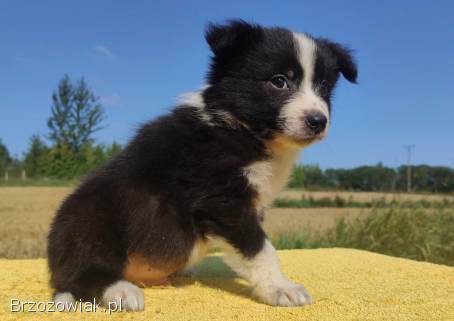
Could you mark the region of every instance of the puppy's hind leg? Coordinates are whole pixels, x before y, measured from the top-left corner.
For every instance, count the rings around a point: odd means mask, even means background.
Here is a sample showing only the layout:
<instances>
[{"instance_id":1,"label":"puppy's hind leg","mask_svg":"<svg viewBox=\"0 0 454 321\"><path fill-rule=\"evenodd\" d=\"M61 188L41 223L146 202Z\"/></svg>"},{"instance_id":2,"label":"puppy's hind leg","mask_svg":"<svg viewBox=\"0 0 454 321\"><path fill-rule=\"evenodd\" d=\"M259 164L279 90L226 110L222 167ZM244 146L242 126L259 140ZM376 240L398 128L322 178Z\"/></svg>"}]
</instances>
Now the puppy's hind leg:
<instances>
[{"instance_id":1,"label":"puppy's hind leg","mask_svg":"<svg viewBox=\"0 0 454 321\"><path fill-rule=\"evenodd\" d=\"M67 311L77 311L76 304L83 304L80 302L88 301L92 302L95 299L106 307L111 308L115 307L117 311L121 310L138 311L144 309L144 295L142 289L130 282L122 279L111 274L107 269L92 268L87 269L85 273L81 273L75 278L68 282L68 278L60 279L58 284L53 283L57 291L54 298L54 302L60 305Z\"/></svg>"},{"instance_id":2,"label":"puppy's hind leg","mask_svg":"<svg viewBox=\"0 0 454 321\"><path fill-rule=\"evenodd\" d=\"M100 299L103 305L110 308L114 305L118 309L132 311L144 310L144 297L143 290L129 281L123 279L123 275L118 273L118 267L109 271L107 267L101 268L92 268L81 274L77 281L78 286L85 292L84 297L89 299L95 297Z\"/></svg>"},{"instance_id":3,"label":"puppy's hind leg","mask_svg":"<svg viewBox=\"0 0 454 321\"><path fill-rule=\"evenodd\" d=\"M116 310L139 311L144 310L144 297L143 290L128 281L120 280L106 287L101 296L100 295L101 302L105 307L111 308L115 307ZM57 307L63 311L77 311L78 309L77 304L83 304L76 300L71 292L57 292L54 297L54 301Z\"/></svg>"}]
</instances>

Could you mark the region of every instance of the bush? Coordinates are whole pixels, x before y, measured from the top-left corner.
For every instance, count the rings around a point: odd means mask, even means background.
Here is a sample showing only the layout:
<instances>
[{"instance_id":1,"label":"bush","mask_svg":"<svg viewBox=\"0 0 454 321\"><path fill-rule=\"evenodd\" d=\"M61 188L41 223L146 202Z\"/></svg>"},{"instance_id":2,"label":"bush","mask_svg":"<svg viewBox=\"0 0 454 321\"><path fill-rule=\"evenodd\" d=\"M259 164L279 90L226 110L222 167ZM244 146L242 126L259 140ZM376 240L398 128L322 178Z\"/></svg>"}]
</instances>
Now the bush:
<instances>
[{"instance_id":1,"label":"bush","mask_svg":"<svg viewBox=\"0 0 454 321\"><path fill-rule=\"evenodd\" d=\"M315 199L311 196L307 198L303 195L300 199L286 198L279 198L274 201L273 206L277 208L318 208L322 207L351 208L388 208L398 206L404 208L438 208L442 209L448 207L454 207L454 200L452 199L444 198L440 201L422 199L415 201L400 201L394 200L388 201L384 198L382 198L370 201L355 201L351 196L348 199L337 196L333 198L325 197Z\"/></svg>"},{"instance_id":2,"label":"bush","mask_svg":"<svg viewBox=\"0 0 454 321\"><path fill-rule=\"evenodd\" d=\"M278 249L333 247L342 247L368 250L389 255L442 264L454 265L454 208L439 208L429 212L422 207L414 209L395 206L385 210L373 209L371 214L357 219L349 223L343 219L337 222L336 227L322 233L304 230L297 234L289 235L280 235L272 241Z\"/></svg>"},{"instance_id":3,"label":"bush","mask_svg":"<svg viewBox=\"0 0 454 321\"><path fill-rule=\"evenodd\" d=\"M45 173L47 164L46 165L48 151L49 149L39 135L33 135L30 139L29 148L26 154L23 162L23 166L27 174L27 177L32 178L42 177Z\"/></svg>"},{"instance_id":4,"label":"bush","mask_svg":"<svg viewBox=\"0 0 454 321\"><path fill-rule=\"evenodd\" d=\"M289 188L304 188L304 170L303 166L298 165L296 166L295 166L289 180L288 185Z\"/></svg>"}]
</instances>

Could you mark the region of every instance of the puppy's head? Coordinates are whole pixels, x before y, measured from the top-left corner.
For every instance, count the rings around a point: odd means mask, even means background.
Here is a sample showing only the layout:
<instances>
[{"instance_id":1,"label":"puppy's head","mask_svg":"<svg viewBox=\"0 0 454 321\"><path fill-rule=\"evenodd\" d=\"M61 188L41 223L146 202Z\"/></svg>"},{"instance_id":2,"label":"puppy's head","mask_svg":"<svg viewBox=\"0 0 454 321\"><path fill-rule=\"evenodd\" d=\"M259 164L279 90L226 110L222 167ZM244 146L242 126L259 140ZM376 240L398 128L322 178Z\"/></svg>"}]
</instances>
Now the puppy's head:
<instances>
[{"instance_id":1,"label":"puppy's head","mask_svg":"<svg viewBox=\"0 0 454 321\"><path fill-rule=\"evenodd\" d=\"M342 46L325 39L314 38L306 34L292 32L282 28L266 28L241 21L232 21L225 25L209 25L206 32L206 39L213 53L211 67L207 78L208 86L204 93L207 111L232 117L248 127L263 139L283 139L286 143L298 146L304 146L325 136L329 127L331 106L330 99L340 73L350 82L355 82L357 77L357 69L349 50Z\"/></svg>"}]
</instances>

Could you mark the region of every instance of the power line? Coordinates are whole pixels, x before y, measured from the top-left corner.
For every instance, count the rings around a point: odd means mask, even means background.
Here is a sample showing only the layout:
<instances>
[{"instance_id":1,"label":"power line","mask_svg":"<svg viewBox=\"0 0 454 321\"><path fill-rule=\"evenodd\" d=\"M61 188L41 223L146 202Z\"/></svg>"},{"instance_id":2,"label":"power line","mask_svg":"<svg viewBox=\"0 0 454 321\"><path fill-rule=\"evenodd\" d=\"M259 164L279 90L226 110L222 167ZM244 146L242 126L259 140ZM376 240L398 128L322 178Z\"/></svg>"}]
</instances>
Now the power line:
<instances>
[{"instance_id":1,"label":"power line","mask_svg":"<svg viewBox=\"0 0 454 321\"><path fill-rule=\"evenodd\" d=\"M411 192L412 186L411 164L412 149L413 149L416 147L413 143L413 145L405 145L404 147L407 151L407 192Z\"/></svg>"}]
</instances>

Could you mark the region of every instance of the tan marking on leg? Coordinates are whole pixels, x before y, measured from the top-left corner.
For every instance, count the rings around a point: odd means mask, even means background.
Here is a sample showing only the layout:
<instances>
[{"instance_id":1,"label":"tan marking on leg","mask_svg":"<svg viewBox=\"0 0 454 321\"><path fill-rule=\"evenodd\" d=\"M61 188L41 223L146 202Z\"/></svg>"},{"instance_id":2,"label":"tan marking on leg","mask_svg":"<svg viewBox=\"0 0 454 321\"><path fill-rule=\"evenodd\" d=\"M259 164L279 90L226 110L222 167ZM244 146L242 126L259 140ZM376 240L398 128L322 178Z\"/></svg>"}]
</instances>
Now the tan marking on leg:
<instances>
[{"instance_id":1,"label":"tan marking on leg","mask_svg":"<svg viewBox=\"0 0 454 321\"><path fill-rule=\"evenodd\" d=\"M178 265L169 265L165 266L157 264L152 264L149 259L138 253L132 253L128 255L128 261L126 266L123 272L123 278L141 287L148 287L156 285L168 285L169 283L167 277L182 267Z\"/></svg>"}]
</instances>

